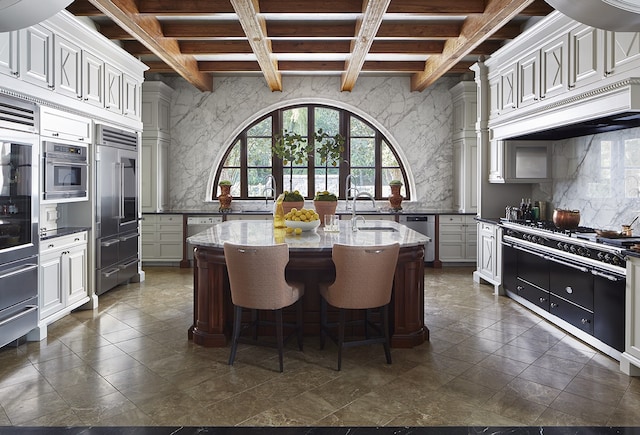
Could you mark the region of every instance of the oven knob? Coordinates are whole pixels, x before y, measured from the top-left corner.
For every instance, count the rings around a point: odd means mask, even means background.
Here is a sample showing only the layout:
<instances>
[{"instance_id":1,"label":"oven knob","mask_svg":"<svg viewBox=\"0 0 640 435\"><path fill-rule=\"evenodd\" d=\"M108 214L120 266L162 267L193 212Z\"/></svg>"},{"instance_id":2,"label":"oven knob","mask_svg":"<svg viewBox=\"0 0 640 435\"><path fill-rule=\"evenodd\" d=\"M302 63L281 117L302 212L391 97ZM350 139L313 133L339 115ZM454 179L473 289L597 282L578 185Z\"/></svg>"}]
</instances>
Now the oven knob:
<instances>
[{"instance_id":1,"label":"oven knob","mask_svg":"<svg viewBox=\"0 0 640 435\"><path fill-rule=\"evenodd\" d=\"M571 245L570 248L570 252L575 254L577 252L577 248L575 246Z\"/></svg>"},{"instance_id":2,"label":"oven knob","mask_svg":"<svg viewBox=\"0 0 640 435\"><path fill-rule=\"evenodd\" d=\"M539 241L538 237L536 236L531 236L531 242L538 243Z\"/></svg>"},{"instance_id":3,"label":"oven knob","mask_svg":"<svg viewBox=\"0 0 640 435\"><path fill-rule=\"evenodd\" d=\"M598 252L597 257L600 260L604 260L605 255L604 254L603 252Z\"/></svg>"},{"instance_id":4,"label":"oven knob","mask_svg":"<svg viewBox=\"0 0 640 435\"><path fill-rule=\"evenodd\" d=\"M563 249L563 244L562 242L558 242L557 246L559 250L560 249Z\"/></svg>"},{"instance_id":5,"label":"oven knob","mask_svg":"<svg viewBox=\"0 0 640 435\"><path fill-rule=\"evenodd\" d=\"M605 254L604 259L605 262L610 263L611 263L612 259L612 256L609 254Z\"/></svg>"},{"instance_id":6,"label":"oven knob","mask_svg":"<svg viewBox=\"0 0 640 435\"><path fill-rule=\"evenodd\" d=\"M563 248L564 250L568 252L570 250L570 246L566 243L564 243Z\"/></svg>"},{"instance_id":7,"label":"oven knob","mask_svg":"<svg viewBox=\"0 0 640 435\"><path fill-rule=\"evenodd\" d=\"M614 256L612 259L612 263L615 265L619 265L621 264L621 260L618 256Z\"/></svg>"}]
</instances>

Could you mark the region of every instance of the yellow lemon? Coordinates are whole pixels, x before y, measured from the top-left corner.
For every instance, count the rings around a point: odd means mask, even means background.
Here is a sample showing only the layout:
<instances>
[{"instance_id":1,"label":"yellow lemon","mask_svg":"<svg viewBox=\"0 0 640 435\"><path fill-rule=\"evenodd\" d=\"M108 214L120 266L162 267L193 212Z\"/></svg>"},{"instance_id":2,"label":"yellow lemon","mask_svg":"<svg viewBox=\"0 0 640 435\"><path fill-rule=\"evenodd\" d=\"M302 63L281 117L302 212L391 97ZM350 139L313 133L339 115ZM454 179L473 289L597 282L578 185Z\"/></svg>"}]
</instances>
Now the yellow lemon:
<instances>
[{"instance_id":1,"label":"yellow lemon","mask_svg":"<svg viewBox=\"0 0 640 435\"><path fill-rule=\"evenodd\" d=\"M286 229L286 233L291 234L289 233L293 233L294 229L291 227L287 227Z\"/></svg>"},{"instance_id":2,"label":"yellow lemon","mask_svg":"<svg viewBox=\"0 0 640 435\"><path fill-rule=\"evenodd\" d=\"M298 211L297 208L293 207L290 211L292 213L296 213Z\"/></svg>"},{"instance_id":3,"label":"yellow lemon","mask_svg":"<svg viewBox=\"0 0 640 435\"><path fill-rule=\"evenodd\" d=\"M300 235L302 233L302 229L300 228L295 228L295 230L294 230L296 235Z\"/></svg>"}]
</instances>

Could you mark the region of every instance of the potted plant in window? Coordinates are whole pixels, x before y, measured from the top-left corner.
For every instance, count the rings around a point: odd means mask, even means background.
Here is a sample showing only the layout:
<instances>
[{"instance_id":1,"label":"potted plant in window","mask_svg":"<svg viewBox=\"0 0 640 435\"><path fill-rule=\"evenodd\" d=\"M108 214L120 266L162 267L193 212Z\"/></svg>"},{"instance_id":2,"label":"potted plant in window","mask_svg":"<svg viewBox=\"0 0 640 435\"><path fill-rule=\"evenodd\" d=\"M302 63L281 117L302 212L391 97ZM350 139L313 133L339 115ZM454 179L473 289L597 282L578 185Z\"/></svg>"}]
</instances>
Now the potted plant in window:
<instances>
[{"instance_id":1,"label":"potted plant in window","mask_svg":"<svg viewBox=\"0 0 640 435\"><path fill-rule=\"evenodd\" d=\"M304 207L304 198L297 189L294 191L285 191L281 194L282 198L282 203L284 214L288 213L291 209L296 208L298 211Z\"/></svg>"},{"instance_id":2,"label":"potted plant in window","mask_svg":"<svg viewBox=\"0 0 640 435\"><path fill-rule=\"evenodd\" d=\"M302 165L308 158L312 151L312 145L303 137L299 134L285 130L283 134L277 134L272 149L273 154L281 159L284 166L290 165L290 180L288 192L293 192L293 164Z\"/></svg>"},{"instance_id":3,"label":"potted plant in window","mask_svg":"<svg viewBox=\"0 0 640 435\"><path fill-rule=\"evenodd\" d=\"M232 197L230 191L232 183L227 180L221 180L218 184L220 188L220 194L218 197L220 205L219 207L219 211L224 213L232 210L230 205L232 201Z\"/></svg>"},{"instance_id":4,"label":"potted plant in window","mask_svg":"<svg viewBox=\"0 0 640 435\"><path fill-rule=\"evenodd\" d=\"M401 204L404 197L400 194L400 190L403 184L400 180L395 179L388 182L391 189L391 194L389 197L389 201L392 209L396 212L402 210Z\"/></svg>"},{"instance_id":5,"label":"potted plant in window","mask_svg":"<svg viewBox=\"0 0 640 435\"><path fill-rule=\"evenodd\" d=\"M320 221L321 225L324 225L324 215L331 215L335 213L337 206L337 197L335 194L325 190L326 191L318 191L314 198L314 207L316 211L320 217Z\"/></svg>"}]
</instances>

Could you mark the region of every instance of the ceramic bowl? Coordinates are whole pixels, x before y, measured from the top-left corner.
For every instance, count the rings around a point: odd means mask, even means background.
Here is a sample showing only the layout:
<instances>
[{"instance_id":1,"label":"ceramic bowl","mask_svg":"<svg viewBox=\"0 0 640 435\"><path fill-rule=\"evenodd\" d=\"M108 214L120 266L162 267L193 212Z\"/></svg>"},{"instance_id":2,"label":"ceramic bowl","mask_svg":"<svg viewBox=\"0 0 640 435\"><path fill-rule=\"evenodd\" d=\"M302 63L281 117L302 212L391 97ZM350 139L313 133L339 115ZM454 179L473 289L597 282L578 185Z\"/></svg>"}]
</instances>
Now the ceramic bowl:
<instances>
[{"instance_id":1,"label":"ceramic bowl","mask_svg":"<svg viewBox=\"0 0 640 435\"><path fill-rule=\"evenodd\" d=\"M302 231L311 231L316 229L320 224L320 220L316 220L308 222L299 221L285 220L285 225L290 228L301 228Z\"/></svg>"}]
</instances>

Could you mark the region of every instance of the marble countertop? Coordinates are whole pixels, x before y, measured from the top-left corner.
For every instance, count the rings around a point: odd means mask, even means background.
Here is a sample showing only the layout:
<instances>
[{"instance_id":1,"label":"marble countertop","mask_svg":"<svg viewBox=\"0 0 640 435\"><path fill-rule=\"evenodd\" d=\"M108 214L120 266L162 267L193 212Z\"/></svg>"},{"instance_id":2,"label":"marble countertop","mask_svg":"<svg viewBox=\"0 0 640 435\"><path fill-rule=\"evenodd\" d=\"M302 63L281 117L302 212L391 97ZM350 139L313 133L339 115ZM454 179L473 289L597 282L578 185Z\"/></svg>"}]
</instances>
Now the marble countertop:
<instances>
[{"instance_id":1,"label":"marble countertop","mask_svg":"<svg viewBox=\"0 0 640 435\"><path fill-rule=\"evenodd\" d=\"M368 220L358 223L360 227L370 227L383 228L383 230L364 230L352 231L351 220L339 220L339 232L325 232L322 226L313 231L307 231L299 235L289 234L283 229L274 229L272 220L264 221L229 221L217 224L206 230L187 238L188 243L197 246L222 248L225 241L241 244L254 245L271 245L275 243L288 243L290 250L316 250L320 251L331 250L334 243L358 246L382 245L398 242L401 247L418 246L430 241L430 238L396 222L384 220Z\"/></svg>"},{"instance_id":2,"label":"marble countertop","mask_svg":"<svg viewBox=\"0 0 640 435\"><path fill-rule=\"evenodd\" d=\"M181 210L175 209L156 212L143 212L143 214L172 214L195 215L241 215L245 214L264 215L271 215L273 211L265 209L238 209L223 213L216 210ZM380 211L363 209L364 210L358 210L357 214L370 216L375 215L436 215L449 214L474 215L477 213L461 213L454 210L436 209L424 209L404 210L397 212L384 210ZM351 211L347 211L340 207L336 210L336 214L343 215L352 215Z\"/></svg>"}]
</instances>

